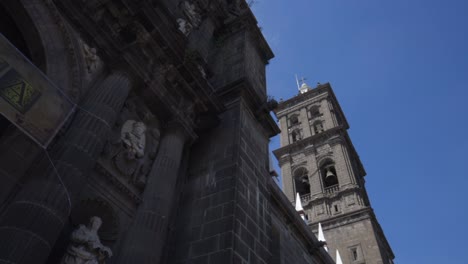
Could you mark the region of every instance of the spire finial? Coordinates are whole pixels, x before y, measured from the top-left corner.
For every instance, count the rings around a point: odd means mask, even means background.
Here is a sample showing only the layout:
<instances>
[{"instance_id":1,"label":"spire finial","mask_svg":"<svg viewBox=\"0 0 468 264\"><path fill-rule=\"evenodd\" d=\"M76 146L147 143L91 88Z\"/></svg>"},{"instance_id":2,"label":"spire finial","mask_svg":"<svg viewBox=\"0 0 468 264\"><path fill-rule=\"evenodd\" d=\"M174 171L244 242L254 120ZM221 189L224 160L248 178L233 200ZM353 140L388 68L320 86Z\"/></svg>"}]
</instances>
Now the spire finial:
<instances>
[{"instance_id":1,"label":"spire finial","mask_svg":"<svg viewBox=\"0 0 468 264\"><path fill-rule=\"evenodd\" d=\"M323 230L320 222L319 221L318 228L318 240L324 242L326 242L326 240L324 236ZM325 244L324 248L328 253L328 249L326 245Z\"/></svg>"},{"instance_id":2,"label":"spire finial","mask_svg":"<svg viewBox=\"0 0 468 264\"><path fill-rule=\"evenodd\" d=\"M301 201L300 195L301 194L297 193L296 198L296 203L295 208L297 212L299 212L303 211L303 209Z\"/></svg>"},{"instance_id":3,"label":"spire finial","mask_svg":"<svg viewBox=\"0 0 468 264\"><path fill-rule=\"evenodd\" d=\"M336 264L343 264L341 257L338 250L336 250Z\"/></svg>"}]
</instances>

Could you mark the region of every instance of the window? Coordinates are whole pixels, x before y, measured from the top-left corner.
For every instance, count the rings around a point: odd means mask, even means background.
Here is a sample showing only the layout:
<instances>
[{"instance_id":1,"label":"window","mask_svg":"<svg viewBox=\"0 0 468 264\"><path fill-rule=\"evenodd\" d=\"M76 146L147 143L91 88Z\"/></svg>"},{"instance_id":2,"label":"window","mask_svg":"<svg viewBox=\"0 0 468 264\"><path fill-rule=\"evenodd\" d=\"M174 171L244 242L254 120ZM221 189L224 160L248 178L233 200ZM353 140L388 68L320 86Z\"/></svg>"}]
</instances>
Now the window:
<instances>
[{"instance_id":1,"label":"window","mask_svg":"<svg viewBox=\"0 0 468 264\"><path fill-rule=\"evenodd\" d=\"M348 247L349 253L349 258L351 261L351 263L360 263L358 264L364 263L364 258L361 247L360 245L356 245Z\"/></svg>"},{"instance_id":2,"label":"window","mask_svg":"<svg viewBox=\"0 0 468 264\"><path fill-rule=\"evenodd\" d=\"M308 194L310 194L310 186L307 169L306 169L302 167L297 169L294 173L294 181L296 190L299 194L301 196Z\"/></svg>"},{"instance_id":3,"label":"window","mask_svg":"<svg viewBox=\"0 0 468 264\"><path fill-rule=\"evenodd\" d=\"M354 261L358 260L358 257L357 248L351 248L352 258L353 262Z\"/></svg>"}]
</instances>

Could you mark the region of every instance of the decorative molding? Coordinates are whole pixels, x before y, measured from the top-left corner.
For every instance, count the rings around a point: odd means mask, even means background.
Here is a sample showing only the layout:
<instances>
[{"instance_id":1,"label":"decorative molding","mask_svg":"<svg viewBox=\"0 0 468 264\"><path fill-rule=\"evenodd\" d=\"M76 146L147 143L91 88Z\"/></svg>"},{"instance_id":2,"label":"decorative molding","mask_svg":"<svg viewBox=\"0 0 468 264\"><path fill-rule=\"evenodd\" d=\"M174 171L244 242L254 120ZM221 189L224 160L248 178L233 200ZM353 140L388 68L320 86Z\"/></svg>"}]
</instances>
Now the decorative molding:
<instances>
[{"instance_id":1,"label":"decorative molding","mask_svg":"<svg viewBox=\"0 0 468 264\"><path fill-rule=\"evenodd\" d=\"M141 204L142 200L139 194L134 190L127 185L121 182L121 180L115 175L114 175L110 172L99 162L97 162L95 166L96 171L100 173L101 175L105 176L105 179L115 187L123 194L132 199L136 204Z\"/></svg>"}]
</instances>

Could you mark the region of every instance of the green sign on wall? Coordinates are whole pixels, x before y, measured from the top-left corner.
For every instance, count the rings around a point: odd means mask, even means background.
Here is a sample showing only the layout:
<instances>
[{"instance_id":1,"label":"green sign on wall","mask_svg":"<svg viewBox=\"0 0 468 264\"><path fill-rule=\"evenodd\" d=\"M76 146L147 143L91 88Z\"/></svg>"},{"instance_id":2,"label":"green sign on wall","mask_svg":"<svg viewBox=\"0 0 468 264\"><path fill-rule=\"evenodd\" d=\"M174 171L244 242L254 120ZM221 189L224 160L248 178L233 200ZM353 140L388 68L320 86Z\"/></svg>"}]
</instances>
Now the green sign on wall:
<instances>
[{"instance_id":1,"label":"green sign on wall","mask_svg":"<svg viewBox=\"0 0 468 264\"><path fill-rule=\"evenodd\" d=\"M42 146L46 147L74 109L75 105L66 97L65 93L55 86L48 78L0 33L0 113Z\"/></svg>"}]
</instances>

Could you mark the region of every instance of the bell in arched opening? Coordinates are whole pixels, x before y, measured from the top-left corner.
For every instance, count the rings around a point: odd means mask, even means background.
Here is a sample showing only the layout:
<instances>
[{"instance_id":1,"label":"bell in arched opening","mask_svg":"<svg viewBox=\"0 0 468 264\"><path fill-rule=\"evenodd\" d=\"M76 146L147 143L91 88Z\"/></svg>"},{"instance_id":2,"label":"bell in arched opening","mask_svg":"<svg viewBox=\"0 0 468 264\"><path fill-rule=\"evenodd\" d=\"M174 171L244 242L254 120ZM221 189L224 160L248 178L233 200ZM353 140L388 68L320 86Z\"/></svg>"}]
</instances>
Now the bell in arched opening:
<instances>
[{"instance_id":1,"label":"bell in arched opening","mask_svg":"<svg viewBox=\"0 0 468 264\"><path fill-rule=\"evenodd\" d=\"M328 183L336 183L337 181L337 177L332 170L332 167L328 167L326 168L326 172L325 181Z\"/></svg>"}]
</instances>

